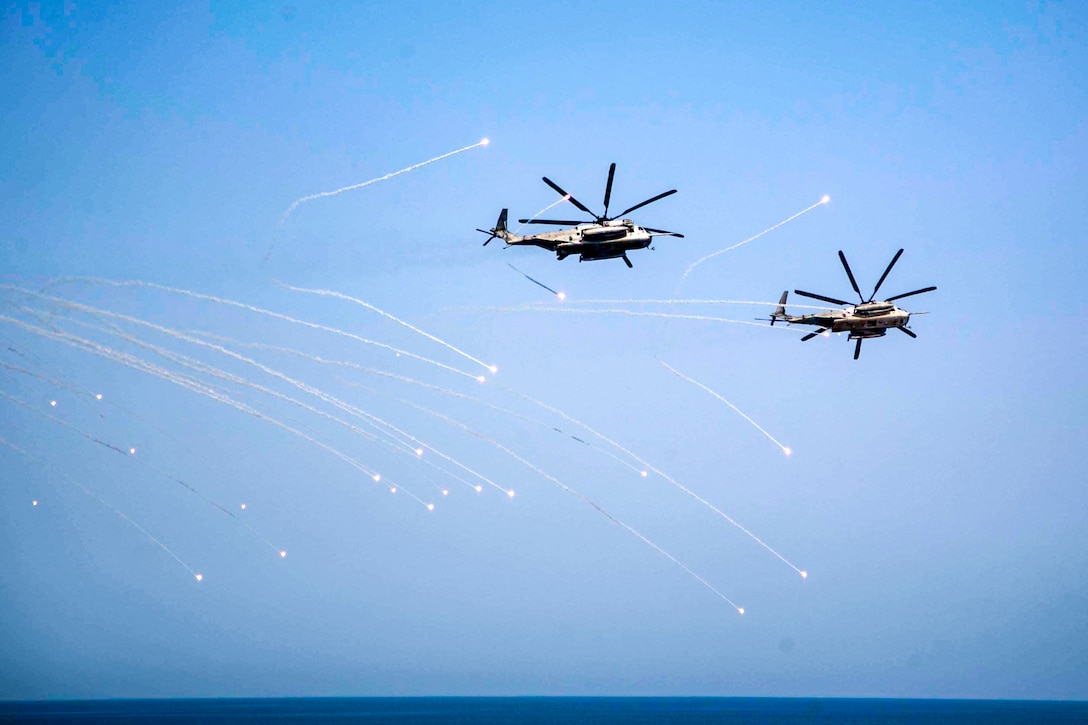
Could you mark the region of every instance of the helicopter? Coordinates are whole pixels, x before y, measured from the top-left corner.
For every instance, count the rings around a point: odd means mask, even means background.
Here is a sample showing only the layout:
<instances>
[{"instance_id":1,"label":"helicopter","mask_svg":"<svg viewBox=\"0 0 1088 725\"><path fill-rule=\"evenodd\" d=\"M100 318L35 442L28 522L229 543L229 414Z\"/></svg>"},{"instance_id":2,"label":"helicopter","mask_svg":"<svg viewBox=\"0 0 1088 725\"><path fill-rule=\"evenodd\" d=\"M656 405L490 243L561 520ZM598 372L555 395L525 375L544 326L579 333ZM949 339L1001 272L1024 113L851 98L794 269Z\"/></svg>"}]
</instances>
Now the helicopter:
<instances>
[{"instance_id":1,"label":"helicopter","mask_svg":"<svg viewBox=\"0 0 1088 725\"><path fill-rule=\"evenodd\" d=\"M848 340L857 340L853 359L858 360L863 339L883 337L889 328L895 328L913 338L918 336L907 327L911 313L897 307L892 301L936 290L933 286L893 296L883 301L874 302L875 295L904 250L899 249L881 276L868 300L862 296L845 256L841 249L838 254L854 290L859 295L860 305L841 300L799 290L794 290L797 295L845 306L844 310L832 310L816 314L790 316L785 311L788 291L783 292L778 305L770 318L771 325L780 320L790 324L816 325L820 328L801 338L803 342L826 332L849 332Z\"/></svg>"},{"instance_id":2,"label":"helicopter","mask_svg":"<svg viewBox=\"0 0 1088 725\"><path fill-rule=\"evenodd\" d=\"M511 233L507 228L508 209L502 209L495 227L489 230L476 229L482 233L490 235L483 245L487 245L494 238L501 238L507 246L532 245L555 252L559 261L576 253L581 261L588 261L621 258L629 268L634 267L627 256L627 251L649 247L654 236L684 237L678 233L636 225L631 219L622 218L627 214L649 204L676 193L676 189L662 193L633 206L614 216L609 216L608 210L616 166L613 162L609 170L604 197L604 213L599 216L546 177L542 177L545 183L578 208L595 218L593 222L582 222L566 220L520 219L520 224L539 224L572 227L558 231L524 236Z\"/></svg>"}]
</instances>

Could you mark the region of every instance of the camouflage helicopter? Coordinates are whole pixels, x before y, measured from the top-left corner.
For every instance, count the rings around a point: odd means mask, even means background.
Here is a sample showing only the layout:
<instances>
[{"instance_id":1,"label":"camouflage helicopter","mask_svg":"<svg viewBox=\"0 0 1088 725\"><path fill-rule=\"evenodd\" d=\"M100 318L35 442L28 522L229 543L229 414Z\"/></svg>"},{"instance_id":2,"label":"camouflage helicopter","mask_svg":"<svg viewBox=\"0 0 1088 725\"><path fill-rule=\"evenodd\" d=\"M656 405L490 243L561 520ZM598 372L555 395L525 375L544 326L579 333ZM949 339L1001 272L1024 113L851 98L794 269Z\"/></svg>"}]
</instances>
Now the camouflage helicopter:
<instances>
[{"instance_id":1,"label":"camouflage helicopter","mask_svg":"<svg viewBox=\"0 0 1088 725\"><path fill-rule=\"evenodd\" d=\"M820 328L801 338L804 342L826 332L849 332L848 340L857 340L853 359L858 359L863 339L885 336L888 328L897 329L913 338L918 336L906 327L911 314L893 304L894 300L936 290L933 286L890 297L883 301L874 302L875 295L904 250L900 248L878 281L870 298L866 300L861 294L850 267L842 251L837 252L855 292L859 294L860 304L855 304L845 301L795 289L797 295L845 306L844 310L831 310L815 314L792 316L786 313L785 308L788 292L783 292L778 305L770 318L771 325L780 320L793 324L815 325Z\"/></svg>"},{"instance_id":2,"label":"camouflage helicopter","mask_svg":"<svg viewBox=\"0 0 1088 725\"><path fill-rule=\"evenodd\" d=\"M660 194L633 206L614 216L609 216L608 210L616 164L610 166L604 197L604 213L599 216L545 176L543 181L567 200L594 218L594 222L582 222L566 220L520 219L519 223L563 226L572 228L532 235L518 236L510 232L507 227L508 209L503 209L494 228L488 230L476 229L482 233L490 235L483 245L487 245L494 238L501 238L507 246L532 245L555 252L559 261L573 254L579 255L579 261L587 261L620 258L630 267L634 267L627 256L628 250L648 248L654 236L684 237L679 233L639 226L623 216L637 209L676 193L675 189Z\"/></svg>"}]
</instances>

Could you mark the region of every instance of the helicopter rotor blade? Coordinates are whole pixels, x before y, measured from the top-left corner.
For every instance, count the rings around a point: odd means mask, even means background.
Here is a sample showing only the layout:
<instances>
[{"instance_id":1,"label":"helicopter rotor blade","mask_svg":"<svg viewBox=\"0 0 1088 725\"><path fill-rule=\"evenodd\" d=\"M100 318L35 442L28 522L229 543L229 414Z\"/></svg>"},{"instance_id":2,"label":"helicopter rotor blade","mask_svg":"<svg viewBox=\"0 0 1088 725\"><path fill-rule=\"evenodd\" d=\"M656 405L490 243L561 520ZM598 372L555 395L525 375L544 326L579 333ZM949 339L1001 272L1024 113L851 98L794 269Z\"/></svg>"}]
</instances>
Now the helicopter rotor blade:
<instances>
[{"instance_id":1,"label":"helicopter rotor blade","mask_svg":"<svg viewBox=\"0 0 1088 725\"><path fill-rule=\"evenodd\" d=\"M585 224L588 222L582 221L559 220L527 219L519 219L519 224L546 224L551 225L574 226L581 224Z\"/></svg>"},{"instance_id":2,"label":"helicopter rotor blade","mask_svg":"<svg viewBox=\"0 0 1088 725\"><path fill-rule=\"evenodd\" d=\"M616 218L623 217L629 213L644 206L678 192L674 189L660 194L644 201L629 208L612 218Z\"/></svg>"},{"instance_id":3,"label":"helicopter rotor blade","mask_svg":"<svg viewBox=\"0 0 1088 725\"><path fill-rule=\"evenodd\" d=\"M907 328L905 327L897 327L897 329L913 338L917 338L917 335Z\"/></svg>"},{"instance_id":4,"label":"helicopter rotor blade","mask_svg":"<svg viewBox=\"0 0 1088 725\"><path fill-rule=\"evenodd\" d=\"M859 357L863 338L858 338L857 341L854 354L854 360L857 360Z\"/></svg>"},{"instance_id":5,"label":"helicopter rotor blade","mask_svg":"<svg viewBox=\"0 0 1088 725\"><path fill-rule=\"evenodd\" d=\"M616 164L612 163L609 170L604 199L604 210L603 217L608 218L608 210L612 188L615 170L616 170Z\"/></svg>"},{"instance_id":6,"label":"helicopter rotor blade","mask_svg":"<svg viewBox=\"0 0 1088 725\"><path fill-rule=\"evenodd\" d=\"M895 255L879 279L869 300L871 302L875 297L882 284L904 251L901 247Z\"/></svg>"},{"instance_id":7,"label":"helicopter rotor blade","mask_svg":"<svg viewBox=\"0 0 1088 725\"><path fill-rule=\"evenodd\" d=\"M657 235L666 235L680 238L684 238L684 235L679 233L651 228L642 227L647 231Z\"/></svg>"},{"instance_id":8,"label":"helicopter rotor blade","mask_svg":"<svg viewBox=\"0 0 1088 725\"><path fill-rule=\"evenodd\" d=\"M807 341L825 332L827 328L821 328L811 333L807 334L801 338L801 342Z\"/></svg>"},{"instance_id":9,"label":"helicopter rotor blade","mask_svg":"<svg viewBox=\"0 0 1088 725\"><path fill-rule=\"evenodd\" d=\"M841 249L838 253L838 255L851 283L854 290L858 295L862 302L865 302L864 298L861 294L851 269Z\"/></svg>"},{"instance_id":10,"label":"helicopter rotor blade","mask_svg":"<svg viewBox=\"0 0 1088 725\"><path fill-rule=\"evenodd\" d=\"M914 295L928 292L936 290L938 288L935 286L929 287L902 294L897 295L890 297L885 301L889 302L903 298Z\"/></svg>"},{"instance_id":11,"label":"helicopter rotor blade","mask_svg":"<svg viewBox=\"0 0 1088 725\"><path fill-rule=\"evenodd\" d=\"M598 217L585 206L571 195L546 177L542 177L544 182L554 190L564 197L578 208L596 218Z\"/></svg>"},{"instance_id":12,"label":"helicopter rotor blade","mask_svg":"<svg viewBox=\"0 0 1088 725\"><path fill-rule=\"evenodd\" d=\"M839 305L848 306L852 304L852 303L841 300L799 290L795 290L795 294Z\"/></svg>"}]
</instances>

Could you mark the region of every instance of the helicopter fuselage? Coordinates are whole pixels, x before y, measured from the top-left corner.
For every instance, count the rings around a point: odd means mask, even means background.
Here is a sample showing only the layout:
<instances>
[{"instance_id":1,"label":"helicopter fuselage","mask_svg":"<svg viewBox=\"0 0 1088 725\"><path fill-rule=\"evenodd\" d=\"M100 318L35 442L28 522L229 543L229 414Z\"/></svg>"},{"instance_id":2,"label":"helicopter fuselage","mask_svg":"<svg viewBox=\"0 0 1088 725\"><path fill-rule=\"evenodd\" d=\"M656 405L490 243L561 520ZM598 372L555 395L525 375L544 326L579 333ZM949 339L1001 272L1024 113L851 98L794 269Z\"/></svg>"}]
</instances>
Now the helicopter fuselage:
<instances>
[{"instance_id":1,"label":"helicopter fuselage","mask_svg":"<svg viewBox=\"0 0 1088 725\"><path fill-rule=\"evenodd\" d=\"M590 261L625 257L626 251L648 248L653 238L651 234L628 219L609 221L605 223L590 223L558 231L520 237L509 235L504 241L511 246L531 245L540 247L555 252L559 260L578 254L580 261Z\"/></svg>"},{"instance_id":2,"label":"helicopter fuselage","mask_svg":"<svg viewBox=\"0 0 1088 725\"><path fill-rule=\"evenodd\" d=\"M906 327L909 322L910 313L889 302L871 302L848 307L844 309L809 315L786 316L780 315L776 317L790 324L813 325L831 332L849 332L849 339L865 339L884 336L888 329L895 327Z\"/></svg>"}]
</instances>

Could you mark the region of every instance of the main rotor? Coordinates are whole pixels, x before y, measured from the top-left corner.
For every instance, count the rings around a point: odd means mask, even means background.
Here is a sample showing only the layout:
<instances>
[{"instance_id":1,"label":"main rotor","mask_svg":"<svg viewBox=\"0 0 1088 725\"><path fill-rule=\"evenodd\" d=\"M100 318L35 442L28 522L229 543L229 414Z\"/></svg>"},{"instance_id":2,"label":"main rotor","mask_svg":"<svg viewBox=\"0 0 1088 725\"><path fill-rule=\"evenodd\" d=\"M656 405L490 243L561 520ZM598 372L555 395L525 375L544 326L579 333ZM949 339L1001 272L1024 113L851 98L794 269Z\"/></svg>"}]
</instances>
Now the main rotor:
<instances>
[{"instance_id":1,"label":"main rotor","mask_svg":"<svg viewBox=\"0 0 1088 725\"><path fill-rule=\"evenodd\" d=\"M859 296L860 304L865 304L873 302L874 298L893 267L905 250L901 248L895 255L879 279L870 297L866 300L861 292L850 267L842 250L838 251L838 255L854 290ZM855 303L849 302L838 299L799 290L795 290L795 294L843 306L851 306ZM926 288L920 289L890 297L882 301L889 302L911 296L936 290L935 285Z\"/></svg>"},{"instance_id":2,"label":"main rotor","mask_svg":"<svg viewBox=\"0 0 1088 725\"><path fill-rule=\"evenodd\" d=\"M657 195L628 208L618 214L609 216L609 206L616 166L613 162L610 166L603 200L604 210L603 214L598 215L547 177L542 177L543 181L550 187L579 209L592 217L597 224L604 224L624 216L640 208L676 193L676 189L670 190ZM538 224L568 226L577 226L586 222L566 220L521 219L518 223L527 224ZM644 227L648 232L659 234L683 237L682 234Z\"/></svg>"}]
</instances>

